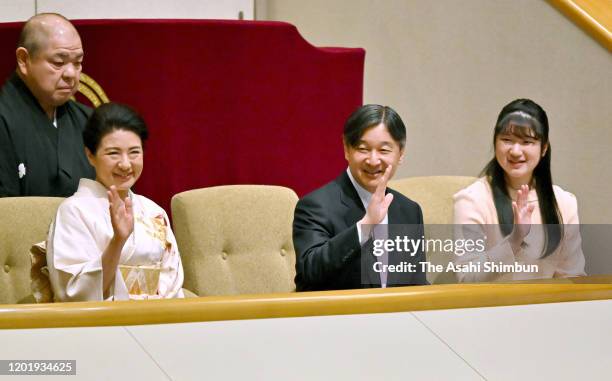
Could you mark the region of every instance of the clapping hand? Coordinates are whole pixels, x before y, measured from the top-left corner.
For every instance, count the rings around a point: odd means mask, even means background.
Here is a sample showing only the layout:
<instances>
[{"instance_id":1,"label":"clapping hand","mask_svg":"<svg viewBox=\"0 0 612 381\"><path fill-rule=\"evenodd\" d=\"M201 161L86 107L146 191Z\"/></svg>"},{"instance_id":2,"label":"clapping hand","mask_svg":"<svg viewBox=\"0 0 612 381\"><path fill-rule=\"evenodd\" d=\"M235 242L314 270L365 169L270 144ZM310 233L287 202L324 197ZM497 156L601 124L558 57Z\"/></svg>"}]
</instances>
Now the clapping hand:
<instances>
[{"instance_id":1,"label":"clapping hand","mask_svg":"<svg viewBox=\"0 0 612 381\"><path fill-rule=\"evenodd\" d=\"M134 220L132 206L132 202L129 196L122 200L114 184L107 193L108 195L110 215L115 239L125 242L134 229Z\"/></svg>"},{"instance_id":2,"label":"clapping hand","mask_svg":"<svg viewBox=\"0 0 612 381\"><path fill-rule=\"evenodd\" d=\"M517 192L517 200L512 202L512 205L514 217L514 228L511 234L511 241L513 242L513 246L519 246L523 241L525 237L529 234L531 226L531 219L535 206L533 203L529 204L528 199L529 187L523 184Z\"/></svg>"},{"instance_id":3,"label":"clapping hand","mask_svg":"<svg viewBox=\"0 0 612 381\"><path fill-rule=\"evenodd\" d=\"M393 199L393 194L390 193L385 195L385 191L391 174L392 166L388 165L377 185L375 192L373 194L364 217L361 221L361 224L368 225L373 225L380 224L383 220Z\"/></svg>"},{"instance_id":4,"label":"clapping hand","mask_svg":"<svg viewBox=\"0 0 612 381\"><path fill-rule=\"evenodd\" d=\"M102 256L103 282L103 294L105 299L110 295L111 285L113 284L123 246L134 229L134 220L132 206L132 202L129 196L122 200L116 188L113 184L107 193L109 204L110 217L114 235L105 250Z\"/></svg>"}]
</instances>

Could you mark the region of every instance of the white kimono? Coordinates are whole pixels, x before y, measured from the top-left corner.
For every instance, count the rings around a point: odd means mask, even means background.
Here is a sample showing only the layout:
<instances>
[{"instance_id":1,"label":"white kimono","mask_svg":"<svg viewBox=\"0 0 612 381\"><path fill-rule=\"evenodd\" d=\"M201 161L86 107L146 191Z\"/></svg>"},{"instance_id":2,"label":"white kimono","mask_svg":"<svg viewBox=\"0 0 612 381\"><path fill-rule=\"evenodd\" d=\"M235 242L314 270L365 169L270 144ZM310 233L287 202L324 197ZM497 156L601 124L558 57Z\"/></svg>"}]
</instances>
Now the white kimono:
<instances>
[{"instance_id":1,"label":"white kimono","mask_svg":"<svg viewBox=\"0 0 612 381\"><path fill-rule=\"evenodd\" d=\"M81 179L76 193L61 203L50 229L47 244L47 262L55 301L90 301L103 300L103 288L102 255L114 234L110 218L107 190L101 183L87 179ZM175 238L170 227L166 212L151 200L130 192L129 194L133 202L134 230L124 245L108 300L142 299L184 297L181 287L183 282L183 269Z\"/></svg>"}]
</instances>

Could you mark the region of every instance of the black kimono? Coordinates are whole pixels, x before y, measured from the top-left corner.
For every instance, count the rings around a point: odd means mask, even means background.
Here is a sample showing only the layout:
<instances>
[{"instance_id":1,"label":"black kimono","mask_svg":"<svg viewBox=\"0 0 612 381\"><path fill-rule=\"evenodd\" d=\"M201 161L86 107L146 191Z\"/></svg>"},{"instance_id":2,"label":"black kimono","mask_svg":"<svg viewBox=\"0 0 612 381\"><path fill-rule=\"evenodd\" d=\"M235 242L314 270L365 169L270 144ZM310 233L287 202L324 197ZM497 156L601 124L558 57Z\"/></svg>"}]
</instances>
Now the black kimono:
<instances>
[{"instance_id":1,"label":"black kimono","mask_svg":"<svg viewBox=\"0 0 612 381\"><path fill-rule=\"evenodd\" d=\"M73 101L69 101L56 109L57 129L23 81L14 73L8 80L0 91L0 197L13 196L55 196L64 197L72 195L77 189L80 178L95 178L95 172L89 163L84 152L82 133L91 111L88 107Z\"/></svg>"}]
</instances>

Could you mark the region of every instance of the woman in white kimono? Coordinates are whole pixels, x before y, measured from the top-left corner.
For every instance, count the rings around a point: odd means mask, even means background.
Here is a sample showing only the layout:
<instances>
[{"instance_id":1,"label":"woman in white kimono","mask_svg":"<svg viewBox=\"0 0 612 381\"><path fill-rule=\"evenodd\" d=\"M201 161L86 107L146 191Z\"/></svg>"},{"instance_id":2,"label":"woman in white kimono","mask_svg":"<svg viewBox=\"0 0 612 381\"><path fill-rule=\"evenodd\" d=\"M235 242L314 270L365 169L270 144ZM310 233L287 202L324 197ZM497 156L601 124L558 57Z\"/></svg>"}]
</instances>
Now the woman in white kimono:
<instances>
[{"instance_id":1,"label":"woman in white kimono","mask_svg":"<svg viewBox=\"0 0 612 381\"><path fill-rule=\"evenodd\" d=\"M47 244L47 260L51 283L56 301L84 301L142 299L182 297L183 270L176 242L165 211L151 200L133 193L130 189L140 177L143 167L143 143L148 135L146 126L141 117L127 106L110 103L101 106L94 111L83 133L88 160L96 171L96 180L81 179L76 193L61 204L50 229Z\"/></svg>"}]
</instances>

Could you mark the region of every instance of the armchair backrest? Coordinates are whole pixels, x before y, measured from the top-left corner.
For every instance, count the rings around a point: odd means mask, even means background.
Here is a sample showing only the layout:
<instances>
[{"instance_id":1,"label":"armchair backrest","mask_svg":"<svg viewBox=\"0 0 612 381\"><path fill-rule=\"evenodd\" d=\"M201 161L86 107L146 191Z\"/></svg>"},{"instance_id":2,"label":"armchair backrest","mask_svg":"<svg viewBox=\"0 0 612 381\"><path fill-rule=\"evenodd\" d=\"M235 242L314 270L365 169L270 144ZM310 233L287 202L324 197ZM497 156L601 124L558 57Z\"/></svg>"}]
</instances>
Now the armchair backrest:
<instances>
[{"instance_id":1,"label":"armchair backrest","mask_svg":"<svg viewBox=\"0 0 612 381\"><path fill-rule=\"evenodd\" d=\"M425 239L445 239L452 238L453 232L453 195L478 179L476 177L462 176L427 176L423 177L414 177L390 181L387 186L403 194L419 204L422 208L425 227ZM427 278L430 283L456 283L455 274L446 272L438 273L431 272L427 274ZM445 265L451 260L453 254L442 252L428 251L427 256L428 261L435 265Z\"/></svg>"},{"instance_id":2,"label":"armchair backrest","mask_svg":"<svg viewBox=\"0 0 612 381\"><path fill-rule=\"evenodd\" d=\"M35 302L31 295L30 279L31 261L29 252L33 244L46 240L49 226L59 205L65 199L52 197L13 197L9 198L0 198L0 303Z\"/></svg>"},{"instance_id":3,"label":"armchair backrest","mask_svg":"<svg viewBox=\"0 0 612 381\"><path fill-rule=\"evenodd\" d=\"M452 197L455 193L473 183L478 178L467 176L424 176L422 177L413 177L395 180L391 180L388 184L389 187L403 194L419 204L423 212L425 224L453 224L453 201Z\"/></svg>"},{"instance_id":4,"label":"armchair backrest","mask_svg":"<svg viewBox=\"0 0 612 381\"><path fill-rule=\"evenodd\" d=\"M184 287L201 296L295 291L295 254L292 241L292 227L293 213L298 197L291 189L277 186L249 185L234 185L199 189L179 193L172 198L172 211L174 230L182 259L185 275Z\"/></svg>"}]
</instances>

